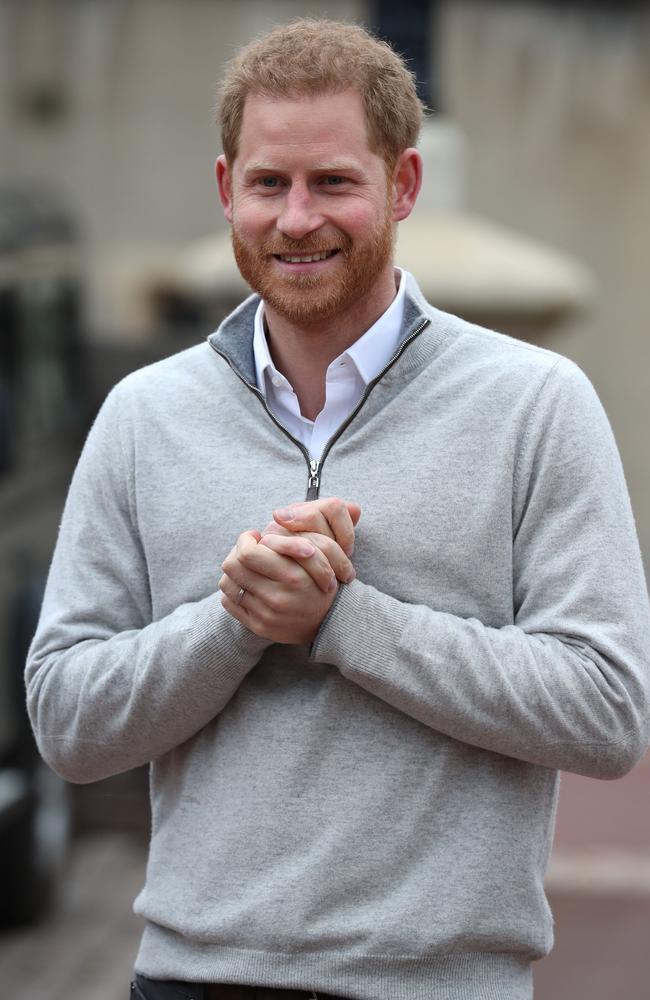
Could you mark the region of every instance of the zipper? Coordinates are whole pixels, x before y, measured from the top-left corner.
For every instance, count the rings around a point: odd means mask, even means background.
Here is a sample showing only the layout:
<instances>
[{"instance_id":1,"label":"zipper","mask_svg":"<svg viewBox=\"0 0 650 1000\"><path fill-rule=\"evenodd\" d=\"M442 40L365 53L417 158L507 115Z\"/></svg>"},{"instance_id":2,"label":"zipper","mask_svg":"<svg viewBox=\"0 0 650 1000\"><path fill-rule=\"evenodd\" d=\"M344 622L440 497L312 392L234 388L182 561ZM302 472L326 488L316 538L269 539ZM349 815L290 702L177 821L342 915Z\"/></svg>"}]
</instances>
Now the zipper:
<instances>
[{"instance_id":1,"label":"zipper","mask_svg":"<svg viewBox=\"0 0 650 1000\"><path fill-rule=\"evenodd\" d=\"M275 416L269 407L264 396L256 385L249 382L244 378L233 364L228 356L219 349L208 339L207 341L209 345L218 355L224 359L238 379L255 395L272 421L286 437L296 445L304 455L309 470L310 480L312 475L312 465L315 464L317 474L318 470L318 463L311 456L309 452L303 444L291 434Z\"/></svg>"},{"instance_id":2,"label":"zipper","mask_svg":"<svg viewBox=\"0 0 650 1000\"><path fill-rule=\"evenodd\" d=\"M306 447L287 430L272 412L258 387L247 381L235 367L227 355L220 350L208 339L209 345L219 356L223 358L240 381L256 396L271 419L284 435L298 447L304 456L308 467L308 475L306 501L318 499L323 465L333 445L358 414L376 385L403 354L406 348L418 337L431 321L427 318L400 344L397 350L377 376L369 382L361 398L356 406L325 445L320 460L313 459Z\"/></svg>"},{"instance_id":3,"label":"zipper","mask_svg":"<svg viewBox=\"0 0 650 1000\"><path fill-rule=\"evenodd\" d=\"M318 460L312 458L309 463L310 467L310 473L308 481L306 499L309 500L316 499L319 493L320 479L319 473L320 469L320 464Z\"/></svg>"}]
</instances>

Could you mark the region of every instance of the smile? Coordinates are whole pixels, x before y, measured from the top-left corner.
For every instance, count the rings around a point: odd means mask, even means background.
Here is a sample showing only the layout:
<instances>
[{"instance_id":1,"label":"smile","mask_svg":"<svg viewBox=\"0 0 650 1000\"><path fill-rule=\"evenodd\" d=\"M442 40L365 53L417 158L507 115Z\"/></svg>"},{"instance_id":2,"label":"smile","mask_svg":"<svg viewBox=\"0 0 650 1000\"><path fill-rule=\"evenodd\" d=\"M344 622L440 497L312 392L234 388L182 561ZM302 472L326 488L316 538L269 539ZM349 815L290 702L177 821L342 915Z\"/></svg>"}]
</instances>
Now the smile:
<instances>
[{"instance_id":1,"label":"smile","mask_svg":"<svg viewBox=\"0 0 650 1000\"><path fill-rule=\"evenodd\" d=\"M280 254L273 255L278 259L287 263L309 263L327 259L339 252L335 249L301 256Z\"/></svg>"}]
</instances>

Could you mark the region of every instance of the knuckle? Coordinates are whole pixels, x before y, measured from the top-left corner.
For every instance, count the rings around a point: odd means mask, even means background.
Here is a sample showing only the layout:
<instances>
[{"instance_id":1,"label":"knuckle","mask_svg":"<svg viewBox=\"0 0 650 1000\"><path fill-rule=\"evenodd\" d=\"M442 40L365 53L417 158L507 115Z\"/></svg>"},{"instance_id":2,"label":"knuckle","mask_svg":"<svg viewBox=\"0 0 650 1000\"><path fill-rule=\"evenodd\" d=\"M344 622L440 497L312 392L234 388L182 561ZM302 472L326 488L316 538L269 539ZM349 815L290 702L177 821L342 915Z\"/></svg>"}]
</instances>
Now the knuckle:
<instances>
[{"instance_id":1,"label":"knuckle","mask_svg":"<svg viewBox=\"0 0 650 1000\"><path fill-rule=\"evenodd\" d=\"M287 609L287 598L281 593L275 593L269 597L263 612L266 624L270 624L275 621L276 617L285 614Z\"/></svg>"},{"instance_id":2,"label":"knuckle","mask_svg":"<svg viewBox=\"0 0 650 1000\"><path fill-rule=\"evenodd\" d=\"M275 591L266 597L264 604L260 613L267 619L270 614L274 615L280 613L281 607L281 598L277 591Z\"/></svg>"},{"instance_id":3,"label":"knuckle","mask_svg":"<svg viewBox=\"0 0 650 1000\"><path fill-rule=\"evenodd\" d=\"M295 592L299 590L302 584L302 576L296 572L290 571L284 584L293 592Z\"/></svg>"},{"instance_id":4,"label":"knuckle","mask_svg":"<svg viewBox=\"0 0 650 1000\"><path fill-rule=\"evenodd\" d=\"M245 550L239 554L239 563L244 566L250 568L255 564L256 550L255 549L251 550Z\"/></svg>"},{"instance_id":5,"label":"knuckle","mask_svg":"<svg viewBox=\"0 0 650 1000\"><path fill-rule=\"evenodd\" d=\"M234 554L241 558L243 553L255 548L256 542L247 531L241 534L240 534L234 549Z\"/></svg>"},{"instance_id":6,"label":"knuckle","mask_svg":"<svg viewBox=\"0 0 650 1000\"><path fill-rule=\"evenodd\" d=\"M328 585L335 572L336 566L336 561L334 560L331 562L324 558L322 563L318 568L319 578L320 582Z\"/></svg>"},{"instance_id":7,"label":"knuckle","mask_svg":"<svg viewBox=\"0 0 650 1000\"><path fill-rule=\"evenodd\" d=\"M333 555L336 547L336 543L332 537L328 535L322 535L319 541L319 548L324 557L328 558Z\"/></svg>"},{"instance_id":8,"label":"knuckle","mask_svg":"<svg viewBox=\"0 0 650 1000\"><path fill-rule=\"evenodd\" d=\"M275 619L275 614L270 606L263 606L257 610L255 616L255 621L263 628L267 628L272 625Z\"/></svg>"},{"instance_id":9,"label":"knuckle","mask_svg":"<svg viewBox=\"0 0 650 1000\"><path fill-rule=\"evenodd\" d=\"M336 566L341 562L342 551L337 543L332 539L328 538L323 545L321 550L329 566Z\"/></svg>"},{"instance_id":10,"label":"knuckle","mask_svg":"<svg viewBox=\"0 0 650 1000\"><path fill-rule=\"evenodd\" d=\"M342 512L345 506L343 502L340 498L336 496L329 498L329 504L331 509L333 513L338 514Z\"/></svg>"}]
</instances>

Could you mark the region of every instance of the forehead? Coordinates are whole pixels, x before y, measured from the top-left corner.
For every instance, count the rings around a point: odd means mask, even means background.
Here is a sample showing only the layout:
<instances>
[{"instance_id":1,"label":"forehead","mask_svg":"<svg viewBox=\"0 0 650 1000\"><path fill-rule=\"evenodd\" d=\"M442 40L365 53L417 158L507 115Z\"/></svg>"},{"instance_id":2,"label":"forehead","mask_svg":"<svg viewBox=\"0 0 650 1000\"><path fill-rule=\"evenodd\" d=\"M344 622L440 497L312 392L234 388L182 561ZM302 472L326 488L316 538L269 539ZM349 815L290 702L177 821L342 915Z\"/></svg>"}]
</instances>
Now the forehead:
<instances>
[{"instance_id":1,"label":"forehead","mask_svg":"<svg viewBox=\"0 0 650 1000\"><path fill-rule=\"evenodd\" d=\"M281 97L253 94L246 98L236 160L243 166L247 163L272 157L314 156L329 159L333 156L356 158L367 164L380 158L370 150L366 121L361 98L356 90L347 90L340 93Z\"/></svg>"}]
</instances>

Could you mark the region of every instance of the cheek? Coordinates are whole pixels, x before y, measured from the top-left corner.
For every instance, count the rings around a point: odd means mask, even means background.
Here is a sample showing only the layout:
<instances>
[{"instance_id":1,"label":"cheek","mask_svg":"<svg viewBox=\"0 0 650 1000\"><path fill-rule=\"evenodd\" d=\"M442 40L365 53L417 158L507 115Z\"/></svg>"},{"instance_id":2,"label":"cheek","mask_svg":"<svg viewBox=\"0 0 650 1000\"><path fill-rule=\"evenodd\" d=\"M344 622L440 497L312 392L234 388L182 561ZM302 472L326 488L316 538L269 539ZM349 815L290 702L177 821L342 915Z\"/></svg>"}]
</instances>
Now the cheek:
<instances>
[{"instance_id":1,"label":"cheek","mask_svg":"<svg viewBox=\"0 0 650 1000\"><path fill-rule=\"evenodd\" d=\"M386 214L386 207L383 201L377 204L369 201L356 200L351 204L347 205L341 210L330 215L332 222L351 236L362 237L370 233L376 232L383 222Z\"/></svg>"},{"instance_id":2,"label":"cheek","mask_svg":"<svg viewBox=\"0 0 650 1000\"><path fill-rule=\"evenodd\" d=\"M253 236L266 230L273 225L277 214L269 200L257 200L253 203L245 198L238 198L233 205L233 223L241 233L245 233Z\"/></svg>"}]
</instances>

